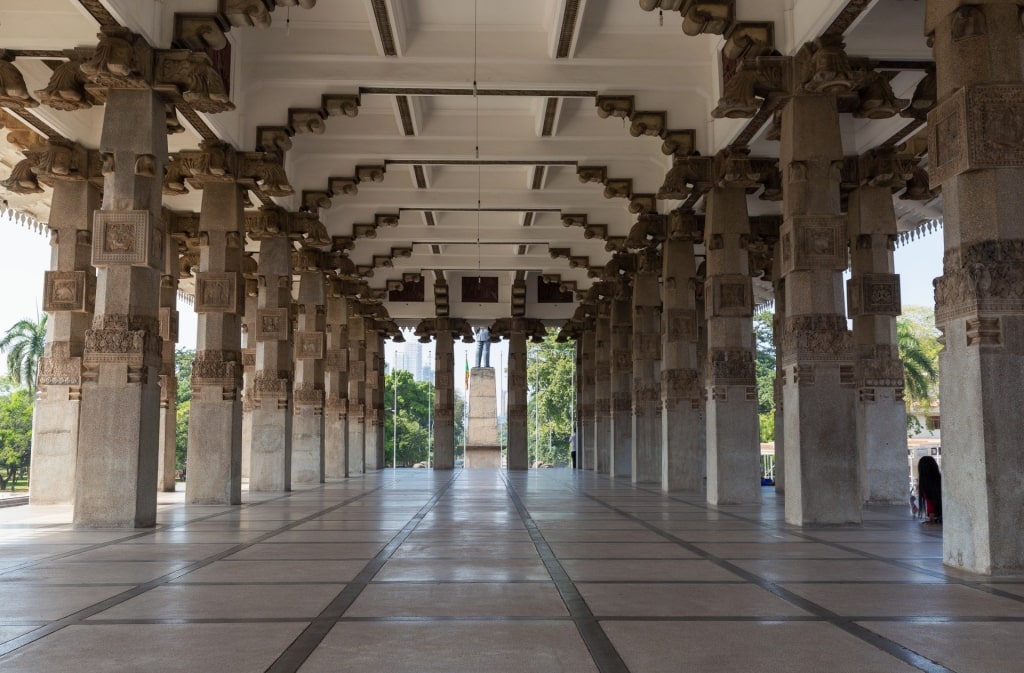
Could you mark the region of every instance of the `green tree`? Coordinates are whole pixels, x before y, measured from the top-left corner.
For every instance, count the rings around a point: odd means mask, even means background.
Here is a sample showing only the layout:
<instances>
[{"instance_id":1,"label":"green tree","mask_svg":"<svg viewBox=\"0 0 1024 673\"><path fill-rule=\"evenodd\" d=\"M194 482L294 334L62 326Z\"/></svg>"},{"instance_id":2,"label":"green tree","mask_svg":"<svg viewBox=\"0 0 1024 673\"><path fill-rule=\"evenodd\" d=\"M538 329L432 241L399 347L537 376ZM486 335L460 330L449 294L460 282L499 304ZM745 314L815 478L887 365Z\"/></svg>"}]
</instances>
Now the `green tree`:
<instances>
[{"instance_id":1,"label":"green tree","mask_svg":"<svg viewBox=\"0 0 1024 673\"><path fill-rule=\"evenodd\" d=\"M760 442L774 442L774 416L775 412L774 387L776 376L776 355L773 324L774 314L768 310L755 314L753 323L756 346L755 369L758 400L758 408L760 435Z\"/></svg>"},{"instance_id":2,"label":"green tree","mask_svg":"<svg viewBox=\"0 0 1024 673\"><path fill-rule=\"evenodd\" d=\"M938 352L940 348L937 330L923 319L911 316L897 318L897 339L899 356L903 362L906 395L912 406L927 406L934 397L938 380Z\"/></svg>"},{"instance_id":3,"label":"green tree","mask_svg":"<svg viewBox=\"0 0 1024 673\"><path fill-rule=\"evenodd\" d=\"M32 439L33 393L21 387L0 399L0 490L5 489L9 481L16 479L18 473L29 466Z\"/></svg>"},{"instance_id":4,"label":"green tree","mask_svg":"<svg viewBox=\"0 0 1024 673\"><path fill-rule=\"evenodd\" d=\"M191 378L192 366L195 356L195 351L191 349L182 348L175 350L175 369L177 381L176 436L175 459L177 471L181 472L185 470L188 440L188 427L191 396Z\"/></svg>"},{"instance_id":5,"label":"green tree","mask_svg":"<svg viewBox=\"0 0 1024 673\"><path fill-rule=\"evenodd\" d=\"M34 321L30 319L22 319L9 328L0 341L0 351L7 353L7 366L10 377L14 383L25 386L34 392L35 388L38 362L44 353L46 329L48 316L44 314Z\"/></svg>"},{"instance_id":6,"label":"green tree","mask_svg":"<svg viewBox=\"0 0 1024 673\"><path fill-rule=\"evenodd\" d=\"M566 464L570 463L569 440L574 431L573 423L575 408L575 344L571 342L560 343L556 340L557 330L549 329L544 342L528 345L528 361L527 382L529 395L527 413L529 452L532 460L551 465Z\"/></svg>"},{"instance_id":7,"label":"green tree","mask_svg":"<svg viewBox=\"0 0 1024 673\"><path fill-rule=\"evenodd\" d=\"M433 386L431 382L416 382L410 372L403 370L397 370L385 376L384 406L386 411L385 420L385 462L390 465L394 458L395 425L397 420L397 465L402 466L410 466L419 462L426 462L430 435L430 424L433 413Z\"/></svg>"}]
</instances>

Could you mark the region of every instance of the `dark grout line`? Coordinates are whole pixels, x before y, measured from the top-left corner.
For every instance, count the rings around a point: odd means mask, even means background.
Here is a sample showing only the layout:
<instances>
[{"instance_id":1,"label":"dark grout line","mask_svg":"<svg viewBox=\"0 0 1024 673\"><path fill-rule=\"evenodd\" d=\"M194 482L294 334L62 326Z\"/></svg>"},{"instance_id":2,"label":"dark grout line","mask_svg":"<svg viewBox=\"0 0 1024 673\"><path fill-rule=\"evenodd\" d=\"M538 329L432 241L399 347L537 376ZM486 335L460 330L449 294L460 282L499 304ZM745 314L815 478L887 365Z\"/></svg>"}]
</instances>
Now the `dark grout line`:
<instances>
[{"instance_id":1,"label":"dark grout line","mask_svg":"<svg viewBox=\"0 0 1024 673\"><path fill-rule=\"evenodd\" d=\"M709 553L697 545L661 529L649 521L641 519L614 505L606 503L600 498L573 484L568 486L589 499L602 504L612 511L639 522L647 528L723 569L733 573L785 601L807 612L891 656L926 673L957 673L952 670L872 631L848 618L832 611L752 572L746 570L725 559Z\"/></svg>"},{"instance_id":2,"label":"dark grout line","mask_svg":"<svg viewBox=\"0 0 1024 673\"><path fill-rule=\"evenodd\" d=\"M165 585L178 578L252 546L267 538L317 518L325 513L334 511L384 488L384 484L364 491L352 497L274 530L268 531L253 540L237 544L202 560L190 562L184 567L150 581L137 585L130 589L57 620L50 622L45 626L0 644L0 657L10 653L73 624L78 624L92 616L145 593L157 587ZM252 507L290 497L295 493L304 493L292 491L281 496L250 504ZM129 539L153 534L156 530L144 532L140 535L100 544L94 547L101 548ZM47 561L63 558L74 554L47 557ZM195 521L200 521L213 517L201 517ZM73 553L82 553L84 549Z\"/></svg>"},{"instance_id":3,"label":"dark grout line","mask_svg":"<svg viewBox=\"0 0 1024 673\"><path fill-rule=\"evenodd\" d=\"M296 673L386 563L452 485L461 472L455 472L446 481L428 486L437 489L434 493L409 521L356 576L328 605L278 657L264 673Z\"/></svg>"},{"instance_id":4,"label":"dark grout line","mask_svg":"<svg viewBox=\"0 0 1024 673\"><path fill-rule=\"evenodd\" d=\"M627 666L554 553L517 492L508 478L508 472L501 475L505 483L508 494L521 518L565 605L596 665L601 673L630 673Z\"/></svg>"}]
</instances>

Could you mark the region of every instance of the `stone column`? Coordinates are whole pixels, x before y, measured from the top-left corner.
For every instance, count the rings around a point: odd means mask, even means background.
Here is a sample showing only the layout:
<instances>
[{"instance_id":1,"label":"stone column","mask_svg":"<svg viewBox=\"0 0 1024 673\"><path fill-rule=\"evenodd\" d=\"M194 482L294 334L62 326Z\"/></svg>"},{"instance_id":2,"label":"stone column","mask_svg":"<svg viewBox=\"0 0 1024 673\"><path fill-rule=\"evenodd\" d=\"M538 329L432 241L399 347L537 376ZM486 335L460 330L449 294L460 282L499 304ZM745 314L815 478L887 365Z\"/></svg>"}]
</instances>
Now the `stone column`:
<instances>
[{"instance_id":1,"label":"stone column","mask_svg":"<svg viewBox=\"0 0 1024 673\"><path fill-rule=\"evenodd\" d=\"M628 285L621 280L611 304L611 349L612 353L611 372L611 453L610 476L615 477L631 477L633 457L632 424L632 389L633 385L632 366L632 299Z\"/></svg>"},{"instance_id":2,"label":"stone column","mask_svg":"<svg viewBox=\"0 0 1024 673\"><path fill-rule=\"evenodd\" d=\"M780 165L783 171L784 195L784 219L781 231L783 273L786 285L786 312L784 358L784 408L786 447L785 519L794 525L860 523L863 491L860 485L854 407L854 371L844 308L841 272L847 266L846 220L840 211L840 187L842 148L836 98L829 93L815 93L799 86L782 112ZM816 53L825 61L829 56L841 62L844 57L837 45L823 42ZM815 89L828 90L827 84L814 81Z\"/></svg>"},{"instance_id":3,"label":"stone column","mask_svg":"<svg viewBox=\"0 0 1024 673\"><path fill-rule=\"evenodd\" d=\"M93 212L100 206L100 191L82 175L79 180L55 182L49 226L51 230L51 270L45 273L43 308L49 315L44 355L38 363L37 393L34 414L30 480L30 500L32 504L66 504L74 502L76 479L76 454L78 450L82 383L82 359L85 332L92 321L96 289L95 275L90 263Z\"/></svg>"},{"instance_id":4,"label":"stone column","mask_svg":"<svg viewBox=\"0 0 1024 673\"><path fill-rule=\"evenodd\" d=\"M295 360L294 413L292 431L292 483L315 484L324 482L324 359L325 281L323 271L307 268L300 273L298 300L298 324L295 336ZM303 251L299 256L307 256L313 253Z\"/></svg>"},{"instance_id":5,"label":"stone column","mask_svg":"<svg viewBox=\"0 0 1024 673\"><path fill-rule=\"evenodd\" d=\"M661 301L659 283L661 268L661 257L653 250L647 249L638 254L639 267L633 281L633 318L632 367L633 371L632 430L633 445L631 473L633 483L661 483L662 477L661 439L662 412L660 372L661 368Z\"/></svg>"},{"instance_id":6,"label":"stone column","mask_svg":"<svg viewBox=\"0 0 1024 673\"><path fill-rule=\"evenodd\" d=\"M663 299L662 396L663 400L661 457L662 463L662 489L669 492L679 491L700 492L704 485L705 461L705 436L703 390L700 377L697 350L698 328L695 299L696 266L693 237L670 237L663 244Z\"/></svg>"},{"instance_id":7,"label":"stone column","mask_svg":"<svg viewBox=\"0 0 1024 673\"><path fill-rule=\"evenodd\" d=\"M585 327L577 343L581 354L578 378L579 382L580 415L579 430L577 436L577 453L578 465L581 469L596 470L595 414L596 358L596 337L594 324Z\"/></svg>"},{"instance_id":8,"label":"stone column","mask_svg":"<svg viewBox=\"0 0 1024 673\"><path fill-rule=\"evenodd\" d=\"M708 337L707 382L707 501L712 504L752 503L760 501L759 450L752 292L747 245L750 227L746 206L746 186L722 183L706 194L706 221L707 277L704 290ZM733 155L723 155L718 159L724 164L731 161Z\"/></svg>"},{"instance_id":9,"label":"stone column","mask_svg":"<svg viewBox=\"0 0 1024 673\"><path fill-rule=\"evenodd\" d=\"M1020 463L1024 418L1021 414L1024 362L1024 284L1020 273L1024 263L1024 209L1019 124L1024 108L1023 56L1020 47L1020 9L1016 4L986 0L928 3L926 32L932 39L937 71L939 104L928 116L931 186L943 188L945 251L942 276L935 284L936 322L943 334L944 348L940 355L943 451L943 557L947 565L978 573L1019 572L1024 566L1024 536L1020 532L1020 513L1024 508Z\"/></svg>"},{"instance_id":10,"label":"stone column","mask_svg":"<svg viewBox=\"0 0 1024 673\"><path fill-rule=\"evenodd\" d=\"M508 430L507 469L512 470L522 470L529 468L528 443L528 421L527 416L528 400L527 361L527 345L525 323L520 317L511 320L511 329L509 337L508 372Z\"/></svg>"},{"instance_id":11,"label":"stone column","mask_svg":"<svg viewBox=\"0 0 1024 673\"><path fill-rule=\"evenodd\" d=\"M330 279L327 301L326 326L327 350L324 370L325 410L324 445L325 477L329 479L345 478L348 472L348 301L342 293L341 280Z\"/></svg>"},{"instance_id":12,"label":"stone column","mask_svg":"<svg viewBox=\"0 0 1024 673\"><path fill-rule=\"evenodd\" d=\"M776 243L773 264L773 281L775 301L775 309L773 317L773 338L776 355L776 376L773 388L775 409L774 418L775 491L783 494L785 490L785 447L784 388L786 376L783 364L784 360L786 303L785 298L785 280L781 272L782 241Z\"/></svg>"},{"instance_id":13,"label":"stone column","mask_svg":"<svg viewBox=\"0 0 1024 673\"><path fill-rule=\"evenodd\" d=\"M241 189L232 181L204 181L199 227L200 260L196 280L195 308L198 315L197 346L192 372L186 479L186 502L194 504L239 504L241 500L241 402L242 380L241 349L242 276L241 270L245 225Z\"/></svg>"},{"instance_id":14,"label":"stone column","mask_svg":"<svg viewBox=\"0 0 1024 673\"><path fill-rule=\"evenodd\" d=\"M86 331L83 361L81 419L77 460L74 524L80 527L144 527L156 524L156 489L160 394L159 284L163 266L165 228L161 211L162 176L167 157L165 105L152 90L110 88L106 103L100 148L104 155L105 175L102 209L94 214L92 264L98 269L96 310L91 329Z\"/></svg>"},{"instance_id":15,"label":"stone column","mask_svg":"<svg viewBox=\"0 0 1024 673\"><path fill-rule=\"evenodd\" d=\"M348 457L348 476L362 474L366 469L365 455L366 411L366 374L368 369L366 359L366 337L365 320L361 313L359 303L350 299L349 304L348 331Z\"/></svg>"},{"instance_id":16,"label":"stone column","mask_svg":"<svg viewBox=\"0 0 1024 673\"><path fill-rule=\"evenodd\" d=\"M454 469L455 437L454 356L454 344L451 330L440 328L436 331L435 342L435 424L434 447L434 469ZM438 318L439 323L448 319Z\"/></svg>"},{"instance_id":17,"label":"stone column","mask_svg":"<svg viewBox=\"0 0 1024 673\"><path fill-rule=\"evenodd\" d=\"M254 385L253 434L250 469L250 491L287 491L291 489L292 453L292 351L290 306L292 273L291 266L292 242L284 235L263 238L260 243L258 272L259 292L256 322L256 371Z\"/></svg>"},{"instance_id":18,"label":"stone column","mask_svg":"<svg viewBox=\"0 0 1024 673\"><path fill-rule=\"evenodd\" d=\"M366 350L367 373L366 382L366 431L365 467L366 471L375 471L383 468L385 463L384 422L384 372L383 339L376 327L375 319L366 319Z\"/></svg>"},{"instance_id":19,"label":"stone column","mask_svg":"<svg viewBox=\"0 0 1024 673\"><path fill-rule=\"evenodd\" d=\"M595 331L595 413L594 436L596 460L595 468L598 473L611 474L611 364L612 360L611 337L611 309L609 301L600 301L597 305L597 315Z\"/></svg>"},{"instance_id":20,"label":"stone column","mask_svg":"<svg viewBox=\"0 0 1024 673\"><path fill-rule=\"evenodd\" d=\"M860 185L849 197L849 239L852 276L847 285L848 313L853 321L853 340L856 357L857 398L856 403L857 442L864 502L870 504L906 504L908 494L906 412L903 396L904 378L896 338L896 318L901 312L899 276L894 273L893 253L897 231L892 193L900 174L900 163L893 148L872 153L860 159Z\"/></svg>"},{"instance_id":21,"label":"stone column","mask_svg":"<svg viewBox=\"0 0 1024 673\"><path fill-rule=\"evenodd\" d=\"M162 341L162 356L160 374L160 387L161 391L157 489L163 492L174 492L176 488L177 390L175 351L178 339L178 312L176 308L179 277L179 242L171 236L165 238L165 267L160 283L160 334Z\"/></svg>"},{"instance_id":22,"label":"stone column","mask_svg":"<svg viewBox=\"0 0 1024 673\"><path fill-rule=\"evenodd\" d=\"M258 310L258 281L256 277L250 278L246 277L245 282L244 314L242 321L242 342L243 386L242 411L242 437L241 474L244 479L249 479L251 474L251 463L253 431L253 411L256 406L254 398L254 385L256 369L256 317Z\"/></svg>"}]
</instances>

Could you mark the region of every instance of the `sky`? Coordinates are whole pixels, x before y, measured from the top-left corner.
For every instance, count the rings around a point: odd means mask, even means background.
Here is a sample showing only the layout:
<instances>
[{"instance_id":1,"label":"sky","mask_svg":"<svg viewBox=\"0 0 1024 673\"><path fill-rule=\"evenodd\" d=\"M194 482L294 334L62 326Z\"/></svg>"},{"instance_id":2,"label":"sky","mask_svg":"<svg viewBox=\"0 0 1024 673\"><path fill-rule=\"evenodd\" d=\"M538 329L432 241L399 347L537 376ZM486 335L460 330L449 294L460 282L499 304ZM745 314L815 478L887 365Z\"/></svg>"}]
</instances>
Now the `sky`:
<instances>
[{"instance_id":1,"label":"sky","mask_svg":"<svg viewBox=\"0 0 1024 673\"><path fill-rule=\"evenodd\" d=\"M5 216L0 216L0 228L3 244L0 248L0 279L3 289L0 305L0 333L6 332L11 325L24 318L34 319L41 311L43 279L43 272L49 268L50 258L49 236L35 231L11 220ZM901 290L903 306L933 307L932 279L941 274L943 244L941 230L897 248L895 255L896 271L901 275ZM196 315L190 305L178 303L180 346L194 348L197 324ZM475 345L455 343L456 389L464 390L462 371L467 360L472 367ZM492 345L491 356L492 364L502 375L507 359L507 343ZM390 347L385 351L389 362L395 362L395 347ZM0 371L6 371L5 358L0 357ZM498 389L504 389L503 380L498 380Z\"/></svg>"}]
</instances>

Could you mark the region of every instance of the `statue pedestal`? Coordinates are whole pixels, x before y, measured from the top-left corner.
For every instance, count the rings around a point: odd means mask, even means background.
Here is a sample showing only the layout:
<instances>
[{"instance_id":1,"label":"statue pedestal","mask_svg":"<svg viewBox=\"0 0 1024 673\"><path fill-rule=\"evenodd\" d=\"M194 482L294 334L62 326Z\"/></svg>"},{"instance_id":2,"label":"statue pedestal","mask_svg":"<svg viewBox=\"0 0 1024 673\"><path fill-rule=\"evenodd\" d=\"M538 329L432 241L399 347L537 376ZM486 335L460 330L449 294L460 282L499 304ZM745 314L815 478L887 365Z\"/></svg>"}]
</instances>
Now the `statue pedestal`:
<instances>
[{"instance_id":1,"label":"statue pedestal","mask_svg":"<svg viewBox=\"0 0 1024 673\"><path fill-rule=\"evenodd\" d=\"M465 453L465 468L501 468L501 448L498 441L495 373L494 368L473 368L470 373L470 380L467 437Z\"/></svg>"}]
</instances>

